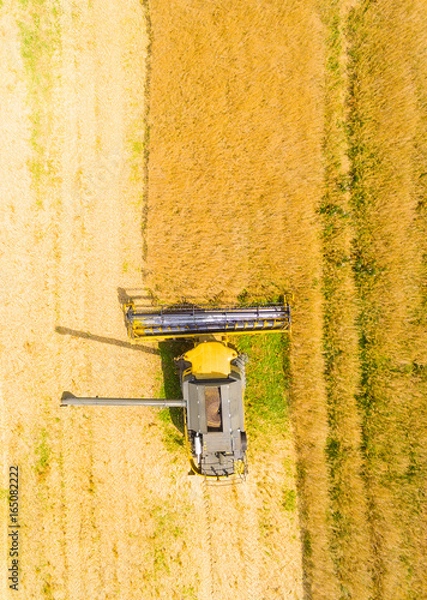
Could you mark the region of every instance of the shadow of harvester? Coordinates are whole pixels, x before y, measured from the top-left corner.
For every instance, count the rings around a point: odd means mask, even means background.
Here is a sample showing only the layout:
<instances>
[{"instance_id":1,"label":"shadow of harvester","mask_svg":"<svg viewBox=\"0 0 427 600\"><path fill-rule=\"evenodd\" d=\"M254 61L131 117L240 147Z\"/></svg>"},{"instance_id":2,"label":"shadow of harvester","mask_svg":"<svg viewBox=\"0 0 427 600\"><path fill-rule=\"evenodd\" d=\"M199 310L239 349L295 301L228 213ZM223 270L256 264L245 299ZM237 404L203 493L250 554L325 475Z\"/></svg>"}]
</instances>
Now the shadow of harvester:
<instances>
[{"instance_id":1,"label":"shadow of harvester","mask_svg":"<svg viewBox=\"0 0 427 600\"><path fill-rule=\"evenodd\" d=\"M174 359L178 357L193 347L194 345L191 341L180 340L176 341L163 341L159 343L159 352L161 359L161 363L163 375L163 386L162 395L166 398L182 398L182 393L179 378L179 373L176 367ZM184 435L184 409L172 407L164 410L169 412L170 419L174 426Z\"/></svg>"}]
</instances>

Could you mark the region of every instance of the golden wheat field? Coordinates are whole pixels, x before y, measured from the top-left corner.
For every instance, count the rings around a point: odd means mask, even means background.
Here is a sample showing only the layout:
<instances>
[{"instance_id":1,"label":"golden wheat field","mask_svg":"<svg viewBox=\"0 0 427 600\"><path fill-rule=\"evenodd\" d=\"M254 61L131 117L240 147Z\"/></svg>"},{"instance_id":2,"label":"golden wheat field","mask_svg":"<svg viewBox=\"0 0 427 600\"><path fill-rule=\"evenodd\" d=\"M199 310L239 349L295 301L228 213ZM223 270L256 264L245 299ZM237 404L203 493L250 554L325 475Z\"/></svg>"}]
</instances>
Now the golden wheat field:
<instances>
[{"instance_id":1,"label":"golden wheat field","mask_svg":"<svg viewBox=\"0 0 427 600\"><path fill-rule=\"evenodd\" d=\"M0 598L30 600L336 600L417 600L427 597L427 378L427 6L423 0L108 0L3 0L0 4L0 174L1 238L0 365L1 521ZM166 348L152 343L132 346L127 338L119 301L126 295L141 295L157 303L269 301L291 291L293 326L289 344L276 339L253 347L248 366L249 476L244 484L217 487L188 474L187 458L173 413L147 408L59 407L61 393L121 397L159 396L170 389ZM257 421L256 402L268 404L270 392L282 405L264 421Z\"/></svg>"}]
</instances>

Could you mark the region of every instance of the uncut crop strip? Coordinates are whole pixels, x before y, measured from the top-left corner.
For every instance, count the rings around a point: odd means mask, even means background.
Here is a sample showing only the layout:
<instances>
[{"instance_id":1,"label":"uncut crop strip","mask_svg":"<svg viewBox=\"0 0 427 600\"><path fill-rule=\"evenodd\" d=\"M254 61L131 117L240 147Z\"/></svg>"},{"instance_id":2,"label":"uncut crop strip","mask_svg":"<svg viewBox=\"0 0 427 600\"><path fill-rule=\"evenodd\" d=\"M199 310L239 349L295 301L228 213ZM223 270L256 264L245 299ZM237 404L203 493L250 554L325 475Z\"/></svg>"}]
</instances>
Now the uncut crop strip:
<instances>
[{"instance_id":1,"label":"uncut crop strip","mask_svg":"<svg viewBox=\"0 0 427 600\"><path fill-rule=\"evenodd\" d=\"M426 553L426 502L425 498L427 417L425 403L426 334L424 317L419 317L425 304L425 243L426 219L424 174L427 145L425 104L427 63L425 51L425 29L427 25L425 6L420 1L406 7L386 2L364 3L351 15L351 97L350 134L352 169L352 202L356 231L354 254L356 280L360 303L360 350L362 374L359 402L363 421L363 442L373 556L374 598L421 598L427 595L427 582L423 563Z\"/></svg>"},{"instance_id":2,"label":"uncut crop strip","mask_svg":"<svg viewBox=\"0 0 427 600\"><path fill-rule=\"evenodd\" d=\"M360 374L358 354L357 307L355 284L351 258L353 231L349 201L349 167L346 128L348 87L345 32L348 9L345 2L335 1L325 8L324 16L327 33L327 51L325 97L325 131L324 150L325 172L325 193L319 210L323 224L323 274L325 375L327 394L329 427L327 445L332 524L331 551L340 587L341 598L370 599L372 592L372 581L370 571L369 533L364 482L362 478L361 423L356 401Z\"/></svg>"}]
</instances>

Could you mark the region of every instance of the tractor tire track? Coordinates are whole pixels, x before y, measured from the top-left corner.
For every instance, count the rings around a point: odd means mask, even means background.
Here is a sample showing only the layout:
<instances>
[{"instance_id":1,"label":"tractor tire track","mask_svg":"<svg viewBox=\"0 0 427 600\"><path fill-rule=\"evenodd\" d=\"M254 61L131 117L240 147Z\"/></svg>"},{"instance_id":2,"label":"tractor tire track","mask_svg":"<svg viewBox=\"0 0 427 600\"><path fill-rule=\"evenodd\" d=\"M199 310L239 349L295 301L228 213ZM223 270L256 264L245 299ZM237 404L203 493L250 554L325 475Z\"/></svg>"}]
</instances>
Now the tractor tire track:
<instances>
[{"instance_id":1,"label":"tractor tire track","mask_svg":"<svg viewBox=\"0 0 427 600\"><path fill-rule=\"evenodd\" d=\"M213 573L212 554L212 541L211 518L210 513L211 509L209 496L205 479L194 476L191 480L191 485L194 501L194 507L197 518L197 526L200 537L200 545L199 552L200 568L199 573L200 583L198 593L198 600L214 600L215 596L213 590L212 571Z\"/></svg>"},{"instance_id":2,"label":"tractor tire track","mask_svg":"<svg viewBox=\"0 0 427 600\"><path fill-rule=\"evenodd\" d=\"M247 487L247 482L239 485L235 482L226 484L209 482L202 480L202 485L204 518L206 530L207 547L209 551L211 590L211 597L215 600L224 600L238 598L248 600L259 600L261 596L258 564L260 560L257 517L253 492Z\"/></svg>"},{"instance_id":3,"label":"tractor tire track","mask_svg":"<svg viewBox=\"0 0 427 600\"><path fill-rule=\"evenodd\" d=\"M261 596L260 574L259 567L261 563L258 519L256 511L256 504L255 485L249 478L236 493L236 500L241 520L239 524L239 531L242 535L243 539L242 541L245 570L246 588L248 600L259 600Z\"/></svg>"},{"instance_id":4,"label":"tractor tire track","mask_svg":"<svg viewBox=\"0 0 427 600\"><path fill-rule=\"evenodd\" d=\"M197 518L196 527L201 539L201 555L197 554L201 583L198 598L218 600L265 600L286 598L301 599L303 595L301 581L302 575L301 550L297 527L298 519L294 512L286 513L281 510L281 496L282 490L294 485L293 475L288 473L284 464L275 464L276 473L266 481L265 488L259 483L264 474L257 464L253 468L254 474L241 483L234 482L225 484L197 478L192 479L192 501Z\"/></svg>"}]
</instances>

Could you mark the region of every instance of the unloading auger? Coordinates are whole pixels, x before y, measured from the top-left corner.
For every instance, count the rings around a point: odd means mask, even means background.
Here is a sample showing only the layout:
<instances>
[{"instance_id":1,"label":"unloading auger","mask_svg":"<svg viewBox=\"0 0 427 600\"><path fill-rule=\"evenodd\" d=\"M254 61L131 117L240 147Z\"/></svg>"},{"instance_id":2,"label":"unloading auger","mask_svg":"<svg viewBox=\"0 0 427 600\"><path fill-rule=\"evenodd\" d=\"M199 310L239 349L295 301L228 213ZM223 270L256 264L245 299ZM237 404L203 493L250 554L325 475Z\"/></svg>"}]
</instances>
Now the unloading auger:
<instances>
[{"instance_id":1,"label":"unloading auger","mask_svg":"<svg viewBox=\"0 0 427 600\"><path fill-rule=\"evenodd\" d=\"M244 422L245 363L248 357L237 352L228 342L228 335L290 331L291 322L290 309L288 302L266 306L238 307L203 307L188 305L158 309L149 309L135 306L134 302L128 302L123 307L128 334L133 341L188 339L194 341L194 347L175 359L179 374L183 399L79 398L64 392L60 406L79 405L95 405L183 407L185 432L191 465L193 472L209 477L221 478L235 475L245 476L247 471L246 451L247 439Z\"/></svg>"}]
</instances>

